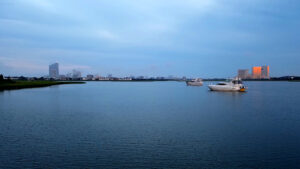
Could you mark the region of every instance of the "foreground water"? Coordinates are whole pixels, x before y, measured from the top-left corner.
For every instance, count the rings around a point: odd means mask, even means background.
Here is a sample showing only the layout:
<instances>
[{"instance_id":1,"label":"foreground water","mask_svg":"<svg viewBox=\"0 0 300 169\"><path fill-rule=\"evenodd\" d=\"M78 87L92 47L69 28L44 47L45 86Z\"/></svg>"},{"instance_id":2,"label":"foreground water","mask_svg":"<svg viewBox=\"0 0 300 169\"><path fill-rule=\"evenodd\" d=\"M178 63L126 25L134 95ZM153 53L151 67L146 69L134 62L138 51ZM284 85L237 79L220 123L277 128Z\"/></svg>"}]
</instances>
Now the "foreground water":
<instances>
[{"instance_id":1,"label":"foreground water","mask_svg":"<svg viewBox=\"0 0 300 169\"><path fill-rule=\"evenodd\" d=\"M300 83L280 82L248 82L249 89L248 93L221 93L208 91L207 87L187 87L184 83L172 82L90 82L82 85L66 85L43 88L28 89L0 92L0 168L155 168L296 168L300 166Z\"/></svg>"}]
</instances>

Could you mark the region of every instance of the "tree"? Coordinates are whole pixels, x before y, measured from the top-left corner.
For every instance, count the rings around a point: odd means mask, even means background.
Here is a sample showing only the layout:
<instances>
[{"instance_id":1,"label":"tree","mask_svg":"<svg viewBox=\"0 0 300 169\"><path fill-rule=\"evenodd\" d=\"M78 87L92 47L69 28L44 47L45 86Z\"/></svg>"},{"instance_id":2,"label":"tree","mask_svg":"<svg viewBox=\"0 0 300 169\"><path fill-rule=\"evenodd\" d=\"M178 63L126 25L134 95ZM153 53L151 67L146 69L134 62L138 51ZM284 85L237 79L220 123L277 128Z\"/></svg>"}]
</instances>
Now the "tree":
<instances>
[{"instance_id":1,"label":"tree","mask_svg":"<svg viewBox=\"0 0 300 169\"><path fill-rule=\"evenodd\" d=\"M21 76L17 79L21 80L25 80L24 81L28 79L23 76Z\"/></svg>"},{"instance_id":2,"label":"tree","mask_svg":"<svg viewBox=\"0 0 300 169\"><path fill-rule=\"evenodd\" d=\"M3 75L1 73L0 75L0 81L3 81L4 79Z\"/></svg>"}]
</instances>

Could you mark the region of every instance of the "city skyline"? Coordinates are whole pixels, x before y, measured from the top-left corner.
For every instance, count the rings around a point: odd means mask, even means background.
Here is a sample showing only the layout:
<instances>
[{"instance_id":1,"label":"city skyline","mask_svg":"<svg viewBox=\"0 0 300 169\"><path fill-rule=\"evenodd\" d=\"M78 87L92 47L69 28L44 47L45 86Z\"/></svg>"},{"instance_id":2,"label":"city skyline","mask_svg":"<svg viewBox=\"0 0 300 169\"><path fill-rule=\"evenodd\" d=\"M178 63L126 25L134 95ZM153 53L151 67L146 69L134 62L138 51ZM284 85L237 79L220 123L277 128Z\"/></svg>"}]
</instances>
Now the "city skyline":
<instances>
[{"instance_id":1,"label":"city skyline","mask_svg":"<svg viewBox=\"0 0 300 169\"><path fill-rule=\"evenodd\" d=\"M59 73L66 74L74 69L81 71L83 75L99 73L103 75L112 74L116 76L144 75L149 76L167 76L172 75L180 77L184 76L209 78L214 77L231 77L236 75L236 70L245 67L253 67L257 65L269 65L272 69L272 76L300 75L300 69L297 64L300 60L299 35L300 22L298 18L300 14L299 10L300 2L295 0L289 1L270 0L266 1L253 0L253 1L196 0L178 1L131 1L117 0L113 3L109 1L90 1L86 2L49 0L40 1L36 0L20 1L2 0L0 4L0 72L8 76L43 76L48 74L48 65L55 62L61 63Z\"/></svg>"},{"instance_id":2,"label":"city skyline","mask_svg":"<svg viewBox=\"0 0 300 169\"><path fill-rule=\"evenodd\" d=\"M249 69L238 69L238 73L237 77L238 77L242 79L269 79L271 78L270 73L270 66L266 65L262 66L256 66L252 67L252 71L250 75Z\"/></svg>"},{"instance_id":3,"label":"city skyline","mask_svg":"<svg viewBox=\"0 0 300 169\"><path fill-rule=\"evenodd\" d=\"M49 74L48 76L44 76L45 78L49 78L61 80L65 80L66 78L79 79L92 80L96 79L103 78L107 80L106 78L124 78L128 80L127 78L137 78L144 79L144 76L134 76L133 75L122 77L114 76L111 74L106 75L108 76L96 74L86 74L86 76L82 76L82 72L78 71L80 70L73 69L72 72L73 73L69 72L66 74L60 74L59 71L59 63L55 62L57 63L50 64L49 67ZM249 69L238 69L238 72L236 77L243 79L258 79L256 80L263 79L271 79L270 72L270 66L266 65L262 66L255 66L251 68L252 72L250 74ZM167 77L163 77L159 76L153 77L154 76L150 77L145 76L147 78L165 78L174 79L172 78L178 79L178 78L182 79L186 79L187 77L185 76L181 77L170 75ZM192 78L194 77L190 77L188 78ZM275 78L277 77L272 77Z\"/></svg>"}]
</instances>

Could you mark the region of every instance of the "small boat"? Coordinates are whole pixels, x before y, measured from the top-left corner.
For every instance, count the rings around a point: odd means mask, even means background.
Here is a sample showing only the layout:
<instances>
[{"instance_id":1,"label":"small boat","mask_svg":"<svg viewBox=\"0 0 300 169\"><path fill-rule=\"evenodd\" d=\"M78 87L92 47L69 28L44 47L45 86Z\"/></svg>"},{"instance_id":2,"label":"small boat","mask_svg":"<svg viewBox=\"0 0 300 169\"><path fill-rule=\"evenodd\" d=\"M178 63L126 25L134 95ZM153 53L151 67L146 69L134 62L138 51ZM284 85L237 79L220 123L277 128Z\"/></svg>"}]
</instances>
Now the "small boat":
<instances>
[{"instance_id":1,"label":"small boat","mask_svg":"<svg viewBox=\"0 0 300 169\"><path fill-rule=\"evenodd\" d=\"M232 80L231 80L228 82L221 82L217 84L213 85L210 85L208 86L211 91L216 91L233 92L245 92L247 88L245 86L241 80L242 79L236 78Z\"/></svg>"},{"instance_id":2,"label":"small boat","mask_svg":"<svg viewBox=\"0 0 300 169\"><path fill-rule=\"evenodd\" d=\"M202 86L203 84L203 83L202 79L198 78L190 81L186 81L186 84L189 86Z\"/></svg>"}]
</instances>

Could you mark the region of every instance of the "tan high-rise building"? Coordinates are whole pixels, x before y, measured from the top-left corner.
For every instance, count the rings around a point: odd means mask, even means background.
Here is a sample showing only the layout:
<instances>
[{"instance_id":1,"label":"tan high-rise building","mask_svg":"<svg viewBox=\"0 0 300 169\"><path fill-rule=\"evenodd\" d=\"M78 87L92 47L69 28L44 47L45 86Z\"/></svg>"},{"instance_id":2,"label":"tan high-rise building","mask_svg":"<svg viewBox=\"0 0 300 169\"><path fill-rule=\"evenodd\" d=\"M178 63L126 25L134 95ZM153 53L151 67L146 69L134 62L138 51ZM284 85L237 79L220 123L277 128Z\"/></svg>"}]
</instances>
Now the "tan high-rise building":
<instances>
[{"instance_id":1,"label":"tan high-rise building","mask_svg":"<svg viewBox=\"0 0 300 169\"><path fill-rule=\"evenodd\" d=\"M269 79L270 78L269 71L269 66L262 66L261 69L261 78L265 79Z\"/></svg>"},{"instance_id":2,"label":"tan high-rise building","mask_svg":"<svg viewBox=\"0 0 300 169\"><path fill-rule=\"evenodd\" d=\"M238 77L242 79L249 79L250 77L249 70L247 69L239 69L238 72Z\"/></svg>"}]
</instances>

